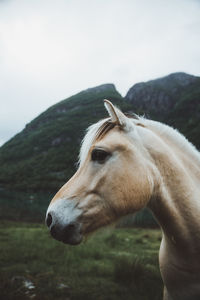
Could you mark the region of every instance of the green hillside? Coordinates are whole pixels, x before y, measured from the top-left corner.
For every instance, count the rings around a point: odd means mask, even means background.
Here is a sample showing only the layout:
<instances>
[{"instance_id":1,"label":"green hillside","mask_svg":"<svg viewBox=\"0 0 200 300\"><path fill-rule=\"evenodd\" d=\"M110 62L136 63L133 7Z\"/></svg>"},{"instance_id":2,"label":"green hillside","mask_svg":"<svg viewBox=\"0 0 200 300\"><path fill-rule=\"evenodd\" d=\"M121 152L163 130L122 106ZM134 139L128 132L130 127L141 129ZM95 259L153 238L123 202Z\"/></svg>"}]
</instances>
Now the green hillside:
<instances>
[{"instance_id":1,"label":"green hillside","mask_svg":"<svg viewBox=\"0 0 200 300\"><path fill-rule=\"evenodd\" d=\"M173 110L170 115L170 119L169 119L168 123L178 129L199 149L200 149L200 78L196 78L198 79L192 84L183 92L181 94L178 100L175 105Z\"/></svg>"},{"instance_id":2,"label":"green hillside","mask_svg":"<svg viewBox=\"0 0 200 300\"><path fill-rule=\"evenodd\" d=\"M180 130L191 141L200 149L200 78L183 73L174 73L162 78L143 83L138 83L132 87L124 98L118 93L113 84L107 84L88 89L58 103L51 107L41 114L26 126L24 130L18 134L0 148L0 217L18 220L42 220L47 206L53 194L72 176L76 169L76 163L80 146L81 140L85 133L85 129L91 124L107 116L103 103L103 99L107 98L126 112L132 111L139 114L144 114L149 118L167 123ZM140 215L138 226L144 220L148 219L146 212Z\"/></svg>"},{"instance_id":3,"label":"green hillside","mask_svg":"<svg viewBox=\"0 0 200 300\"><path fill-rule=\"evenodd\" d=\"M102 99L108 98L118 105L123 107L121 95L116 90L113 84L107 84L95 88L89 89L62 101L51 107L27 125L25 129L0 148L0 163L1 167L0 178L0 185L7 188L12 188L31 191L50 191L54 192L70 178L76 169L76 163L81 140L84 135L85 130L88 126L106 115L103 105Z\"/></svg>"}]
</instances>

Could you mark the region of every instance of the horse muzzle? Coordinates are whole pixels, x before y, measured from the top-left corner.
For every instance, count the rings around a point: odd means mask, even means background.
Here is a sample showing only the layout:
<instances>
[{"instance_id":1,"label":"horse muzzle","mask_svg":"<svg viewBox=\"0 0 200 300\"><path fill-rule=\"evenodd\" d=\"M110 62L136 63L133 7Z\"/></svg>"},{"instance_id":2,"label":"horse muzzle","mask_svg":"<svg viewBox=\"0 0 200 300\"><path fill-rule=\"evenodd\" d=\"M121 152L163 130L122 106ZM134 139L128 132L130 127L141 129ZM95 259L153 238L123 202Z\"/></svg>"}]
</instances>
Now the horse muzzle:
<instances>
[{"instance_id":1,"label":"horse muzzle","mask_svg":"<svg viewBox=\"0 0 200 300\"><path fill-rule=\"evenodd\" d=\"M77 221L79 214L80 216L80 211L74 207L74 205L68 200L61 199L49 206L46 217L46 223L48 227L53 238L66 244L76 245L80 243L82 240L81 223Z\"/></svg>"}]
</instances>

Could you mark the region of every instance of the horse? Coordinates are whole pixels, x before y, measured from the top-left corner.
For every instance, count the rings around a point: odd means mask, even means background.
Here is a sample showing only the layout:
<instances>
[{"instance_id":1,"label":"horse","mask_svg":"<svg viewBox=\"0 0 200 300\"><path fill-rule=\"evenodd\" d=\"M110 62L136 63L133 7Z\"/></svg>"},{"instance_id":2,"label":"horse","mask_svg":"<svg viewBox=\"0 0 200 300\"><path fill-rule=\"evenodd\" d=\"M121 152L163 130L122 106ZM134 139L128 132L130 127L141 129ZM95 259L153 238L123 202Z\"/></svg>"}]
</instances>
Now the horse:
<instances>
[{"instance_id":1,"label":"horse","mask_svg":"<svg viewBox=\"0 0 200 300\"><path fill-rule=\"evenodd\" d=\"M150 209L161 227L162 237L159 253L159 266L164 285L163 300L195 300L200 299L200 166L200 153L181 133L167 125L135 115L131 117L126 115L109 101L104 99L105 108L110 116L90 126L82 142L79 157L79 166L76 172L68 182L59 190L50 203L46 216L46 223L53 237L58 240L73 245L77 245L82 241L83 237L103 226L113 223L121 217L138 211L145 207Z\"/></svg>"}]
</instances>

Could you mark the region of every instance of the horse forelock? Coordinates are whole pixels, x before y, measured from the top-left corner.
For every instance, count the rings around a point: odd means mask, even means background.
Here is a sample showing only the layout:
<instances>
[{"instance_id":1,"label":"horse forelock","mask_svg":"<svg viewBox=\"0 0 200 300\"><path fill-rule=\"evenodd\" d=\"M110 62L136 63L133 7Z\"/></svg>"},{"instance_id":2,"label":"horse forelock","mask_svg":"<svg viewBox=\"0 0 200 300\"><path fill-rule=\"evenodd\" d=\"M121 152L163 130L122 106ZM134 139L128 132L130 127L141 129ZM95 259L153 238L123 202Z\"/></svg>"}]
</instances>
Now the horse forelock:
<instances>
[{"instance_id":1,"label":"horse forelock","mask_svg":"<svg viewBox=\"0 0 200 300\"><path fill-rule=\"evenodd\" d=\"M87 130L87 132L82 141L82 143L79 155L79 165L81 165L86 158L93 143L98 140L102 139L106 134L116 126L116 123L112 122L111 123L111 118L107 118L107 119L100 120L100 121L90 126Z\"/></svg>"},{"instance_id":2,"label":"horse forelock","mask_svg":"<svg viewBox=\"0 0 200 300\"><path fill-rule=\"evenodd\" d=\"M97 140L101 140L105 135L118 125L114 122L111 121L111 118L106 118L88 127L87 132L82 141L82 143L79 155L79 165L82 165L86 158L93 143L97 141ZM134 114L126 114L126 116L134 121L135 125L140 126L144 126L144 124L138 123L139 119L140 121L141 119L138 115Z\"/></svg>"}]
</instances>

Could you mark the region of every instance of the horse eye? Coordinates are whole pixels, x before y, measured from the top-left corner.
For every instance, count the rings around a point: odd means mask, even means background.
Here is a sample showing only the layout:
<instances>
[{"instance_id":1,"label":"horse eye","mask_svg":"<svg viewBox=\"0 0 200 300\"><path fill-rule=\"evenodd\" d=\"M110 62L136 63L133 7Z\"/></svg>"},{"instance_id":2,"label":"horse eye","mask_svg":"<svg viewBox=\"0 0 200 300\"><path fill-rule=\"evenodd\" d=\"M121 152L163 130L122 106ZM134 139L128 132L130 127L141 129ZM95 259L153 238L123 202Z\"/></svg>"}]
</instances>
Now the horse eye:
<instances>
[{"instance_id":1,"label":"horse eye","mask_svg":"<svg viewBox=\"0 0 200 300\"><path fill-rule=\"evenodd\" d=\"M94 149L92 152L91 159L92 157L92 161L96 161L102 163L104 162L106 158L111 154L103 150L98 149Z\"/></svg>"}]
</instances>

